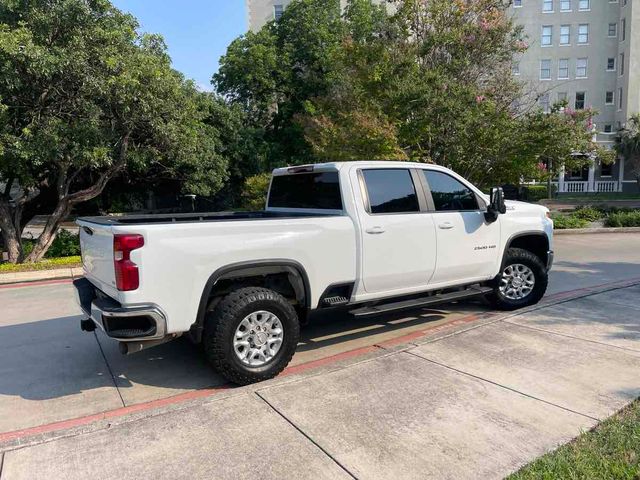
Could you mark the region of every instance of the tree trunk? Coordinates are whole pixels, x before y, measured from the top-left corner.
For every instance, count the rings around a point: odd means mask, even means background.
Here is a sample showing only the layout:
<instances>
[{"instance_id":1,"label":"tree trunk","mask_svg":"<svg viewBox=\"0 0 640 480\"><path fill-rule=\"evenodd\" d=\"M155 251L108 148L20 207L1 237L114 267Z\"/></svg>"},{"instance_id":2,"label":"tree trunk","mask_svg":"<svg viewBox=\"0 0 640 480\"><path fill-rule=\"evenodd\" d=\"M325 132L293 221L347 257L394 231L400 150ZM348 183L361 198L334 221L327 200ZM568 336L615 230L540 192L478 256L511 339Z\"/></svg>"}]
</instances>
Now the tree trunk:
<instances>
[{"instance_id":1,"label":"tree trunk","mask_svg":"<svg viewBox=\"0 0 640 480\"><path fill-rule=\"evenodd\" d=\"M37 262L37 261L41 260L55 239L61 222L69 215L71 208L69 202L65 199L59 200L59 202L54 211L50 216L46 224L33 249L25 259L25 263Z\"/></svg>"},{"instance_id":2,"label":"tree trunk","mask_svg":"<svg viewBox=\"0 0 640 480\"><path fill-rule=\"evenodd\" d=\"M15 227L10 206L4 201L0 200L0 228L2 232L3 243L8 253L8 259L10 263L17 263L22 260L22 248L20 234L20 230Z\"/></svg>"}]
</instances>

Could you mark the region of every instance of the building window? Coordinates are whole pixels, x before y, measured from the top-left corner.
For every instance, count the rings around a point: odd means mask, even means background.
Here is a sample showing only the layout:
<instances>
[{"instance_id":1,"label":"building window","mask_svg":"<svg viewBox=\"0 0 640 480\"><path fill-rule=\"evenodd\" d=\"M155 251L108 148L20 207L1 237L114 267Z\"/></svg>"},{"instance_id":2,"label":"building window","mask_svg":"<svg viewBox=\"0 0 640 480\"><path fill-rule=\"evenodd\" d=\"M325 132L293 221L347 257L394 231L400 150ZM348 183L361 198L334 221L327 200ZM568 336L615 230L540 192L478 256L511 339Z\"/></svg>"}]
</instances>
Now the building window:
<instances>
[{"instance_id":1,"label":"building window","mask_svg":"<svg viewBox=\"0 0 640 480\"><path fill-rule=\"evenodd\" d=\"M568 98L567 92L558 92L557 95L557 102L565 102L569 99Z\"/></svg>"},{"instance_id":2,"label":"building window","mask_svg":"<svg viewBox=\"0 0 640 480\"><path fill-rule=\"evenodd\" d=\"M277 22L282 17L284 10L284 6L281 4L275 4L273 8L274 8L274 18Z\"/></svg>"},{"instance_id":3,"label":"building window","mask_svg":"<svg viewBox=\"0 0 640 480\"><path fill-rule=\"evenodd\" d=\"M574 105L576 110L580 110L585 108L585 104L586 94L585 92L576 92L575 104Z\"/></svg>"},{"instance_id":4,"label":"building window","mask_svg":"<svg viewBox=\"0 0 640 480\"><path fill-rule=\"evenodd\" d=\"M612 163L606 164L601 163L600 168L600 176L603 177L611 177L613 172L612 171L613 164Z\"/></svg>"},{"instance_id":5,"label":"building window","mask_svg":"<svg viewBox=\"0 0 640 480\"><path fill-rule=\"evenodd\" d=\"M603 133L613 133L612 125L610 124L605 124L603 129Z\"/></svg>"},{"instance_id":6,"label":"building window","mask_svg":"<svg viewBox=\"0 0 640 480\"><path fill-rule=\"evenodd\" d=\"M514 0L513 3L514 8L517 8L522 7L522 0Z\"/></svg>"},{"instance_id":7,"label":"building window","mask_svg":"<svg viewBox=\"0 0 640 480\"><path fill-rule=\"evenodd\" d=\"M620 53L620 74L621 76L624 75L625 65L625 57L624 52L622 53Z\"/></svg>"},{"instance_id":8,"label":"building window","mask_svg":"<svg viewBox=\"0 0 640 480\"><path fill-rule=\"evenodd\" d=\"M560 28L560 45L569 45L570 43L570 25L561 25Z\"/></svg>"},{"instance_id":9,"label":"building window","mask_svg":"<svg viewBox=\"0 0 640 480\"><path fill-rule=\"evenodd\" d=\"M543 12L553 12L553 0L543 0Z\"/></svg>"},{"instance_id":10,"label":"building window","mask_svg":"<svg viewBox=\"0 0 640 480\"><path fill-rule=\"evenodd\" d=\"M542 28L541 43L542 46L548 46L552 45L552 26L543 26Z\"/></svg>"},{"instance_id":11,"label":"building window","mask_svg":"<svg viewBox=\"0 0 640 480\"><path fill-rule=\"evenodd\" d=\"M608 37L617 37L617 23L609 23L608 26Z\"/></svg>"},{"instance_id":12,"label":"building window","mask_svg":"<svg viewBox=\"0 0 640 480\"><path fill-rule=\"evenodd\" d=\"M544 113L549 113L550 111L550 97L548 93L541 95L539 99L539 104L541 108Z\"/></svg>"},{"instance_id":13,"label":"building window","mask_svg":"<svg viewBox=\"0 0 640 480\"><path fill-rule=\"evenodd\" d=\"M570 11L571 9L571 0L561 0L560 3L560 10L563 11Z\"/></svg>"},{"instance_id":14,"label":"building window","mask_svg":"<svg viewBox=\"0 0 640 480\"><path fill-rule=\"evenodd\" d=\"M565 59L559 59L558 62L558 79L568 79L569 77L569 59L563 58Z\"/></svg>"},{"instance_id":15,"label":"building window","mask_svg":"<svg viewBox=\"0 0 640 480\"><path fill-rule=\"evenodd\" d=\"M578 43L581 44L587 44L589 41L589 25L587 24L580 24L578 28Z\"/></svg>"},{"instance_id":16,"label":"building window","mask_svg":"<svg viewBox=\"0 0 640 480\"><path fill-rule=\"evenodd\" d=\"M549 59L544 59L540 61L540 79L543 80L547 80L551 79L551 60Z\"/></svg>"},{"instance_id":17,"label":"building window","mask_svg":"<svg viewBox=\"0 0 640 480\"><path fill-rule=\"evenodd\" d=\"M588 60L587 58L578 58L576 64L576 77L579 78L586 78L587 76Z\"/></svg>"},{"instance_id":18,"label":"building window","mask_svg":"<svg viewBox=\"0 0 640 480\"><path fill-rule=\"evenodd\" d=\"M519 62L514 62L511 69L513 75L520 75L520 66Z\"/></svg>"},{"instance_id":19,"label":"building window","mask_svg":"<svg viewBox=\"0 0 640 480\"><path fill-rule=\"evenodd\" d=\"M615 57L610 57L608 58L607 59L607 66L606 70L609 71L614 71L616 70L615 61Z\"/></svg>"},{"instance_id":20,"label":"building window","mask_svg":"<svg viewBox=\"0 0 640 480\"><path fill-rule=\"evenodd\" d=\"M605 104L608 105L612 105L615 103L614 96L614 92L612 91L606 91L605 96Z\"/></svg>"},{"instance_id":21,"label":"building window","mask_svg":"<svg viewBox=\"0 0 640 480\"><path fill-rule=\"evenodd\" d=\"M625 41L626 37L626 19L622 19L621 22L621 41Z\"/></svg>"},{"instance_id":22,"label":"building window","mask_svg":"<svg viewBox=\"0 0 640 480\"><path fill-rule=\"evenodd\" d=\"M586 10L590 10L590 0L579 0L579 10L583 11Z\"/></svg>"},{"instance_id":23,"label":"building window","mask_svg":"<svg viewBox=\"0 0 640 480\"><path fill-rule=\"evenodd\" d=\"M618 95L618 107L621 111L623 107L623 89L621 88L619 88Z\"/></svg>"}]
</instances>

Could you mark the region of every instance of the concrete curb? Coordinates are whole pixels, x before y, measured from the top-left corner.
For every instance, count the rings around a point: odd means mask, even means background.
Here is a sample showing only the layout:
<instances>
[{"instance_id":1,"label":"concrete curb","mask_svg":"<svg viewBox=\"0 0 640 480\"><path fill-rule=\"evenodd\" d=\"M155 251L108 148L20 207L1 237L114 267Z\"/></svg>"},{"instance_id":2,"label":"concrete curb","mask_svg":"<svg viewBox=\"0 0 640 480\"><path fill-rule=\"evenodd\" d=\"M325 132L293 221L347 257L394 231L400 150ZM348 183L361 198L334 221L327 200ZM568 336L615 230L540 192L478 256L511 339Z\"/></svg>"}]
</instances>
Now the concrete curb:
<instances>
[{"instance_id":1,"label":"concrete curb","mask_svg":"<svg viewBox=\"0 0 640 480\"><path fill-rule=\"evenodd\" d=\"M595 234L618 233L640 233L640 227L613 227L609 228L588 228L568 229L564 229L554 230L554 235L561 235L584 234Z\"/></svg>"},{"instance_id":2,"label":"concrete curb","mask_svg":"<svg viewBox=\"0 0 640 480\"><path fill-rule=\"evenodd\" d=\"M67 278L71 279L79 277L83 275L83 267L66 267L64 268L45 270L4 273L0 273L0 285L34 282L45 280L59 279L63 279Z\"/></svg>"},{"instance_id":3,"label":"concrete curb","mask_svg":"<svg viewBox=\"0 0 640 480\"><path fill-rule=\"evenodd\" d=\"M16 431L0 432L0 453L55 440L61 438L79 435L107 429L117 425L128 423L185 409L230 397L251 394L288 383L326 374L358 364L401 352L454 335L529 312L617 289L640 285L640 277L636 277L578 289L551 295L538 304L512 312L491 311L479 314L472 314L452 322L405 335L391 341L363 347L326 358L287 368L282 374L275 378L255 384L239 387L228 385L212 388L192 391L170 397L132 405L83 417L69 419Z\"/></svg>"}]
</instances>

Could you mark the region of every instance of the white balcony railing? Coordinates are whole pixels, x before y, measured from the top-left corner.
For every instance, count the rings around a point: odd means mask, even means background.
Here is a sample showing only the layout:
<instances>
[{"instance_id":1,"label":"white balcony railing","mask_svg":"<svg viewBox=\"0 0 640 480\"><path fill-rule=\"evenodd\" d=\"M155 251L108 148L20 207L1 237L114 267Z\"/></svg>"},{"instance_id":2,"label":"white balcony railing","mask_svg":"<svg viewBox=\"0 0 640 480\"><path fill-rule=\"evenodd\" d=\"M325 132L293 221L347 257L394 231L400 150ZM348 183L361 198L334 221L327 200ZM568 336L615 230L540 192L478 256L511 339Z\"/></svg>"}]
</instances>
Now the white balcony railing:
<instances>
[{"instance_id":1,"label":"white balcony railing","mask_svg":"<svg viewBox=\"0 0 640 480\"><path fill-rule=\"evenodd\" d=\"M595 181L594 190L596 192L617 192L619 188L619 181Z\"/></svg>"},{"instance_id":2,"label":"white balcony railing","mask_svg":"<svg viewBox=\"0 0 640 480\"><path fill-rule=\"evenodd\" d=\"M583 193L588 191L588 183L590 182L584 181L564 181L564 188L563 192L572 193Z\"/></svg>"}]
</instances>

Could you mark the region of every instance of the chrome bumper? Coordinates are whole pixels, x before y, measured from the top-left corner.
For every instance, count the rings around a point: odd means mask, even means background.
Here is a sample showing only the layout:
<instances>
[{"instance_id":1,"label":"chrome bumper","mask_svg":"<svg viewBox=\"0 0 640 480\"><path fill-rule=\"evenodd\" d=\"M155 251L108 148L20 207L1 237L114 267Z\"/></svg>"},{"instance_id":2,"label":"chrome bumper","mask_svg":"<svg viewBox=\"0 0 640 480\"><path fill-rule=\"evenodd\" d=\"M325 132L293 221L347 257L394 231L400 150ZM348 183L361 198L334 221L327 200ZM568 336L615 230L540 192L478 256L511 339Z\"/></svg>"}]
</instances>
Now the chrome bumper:
<instances>
[{"instance_id":1,"label":"chrome bumper","mask_svg":"<svg viewBox=\"0 0 640 480\"><path fill-rule=\"evenodd\" d=\"M120 341L127 342L162 339L166 337L166 318L160 309L154 305L141 305L133 307L125 307L101 292L85 278L73 281L76 292L76 299L82 310L94 323L110 337Z\"/></svg>"}]
</instances>

